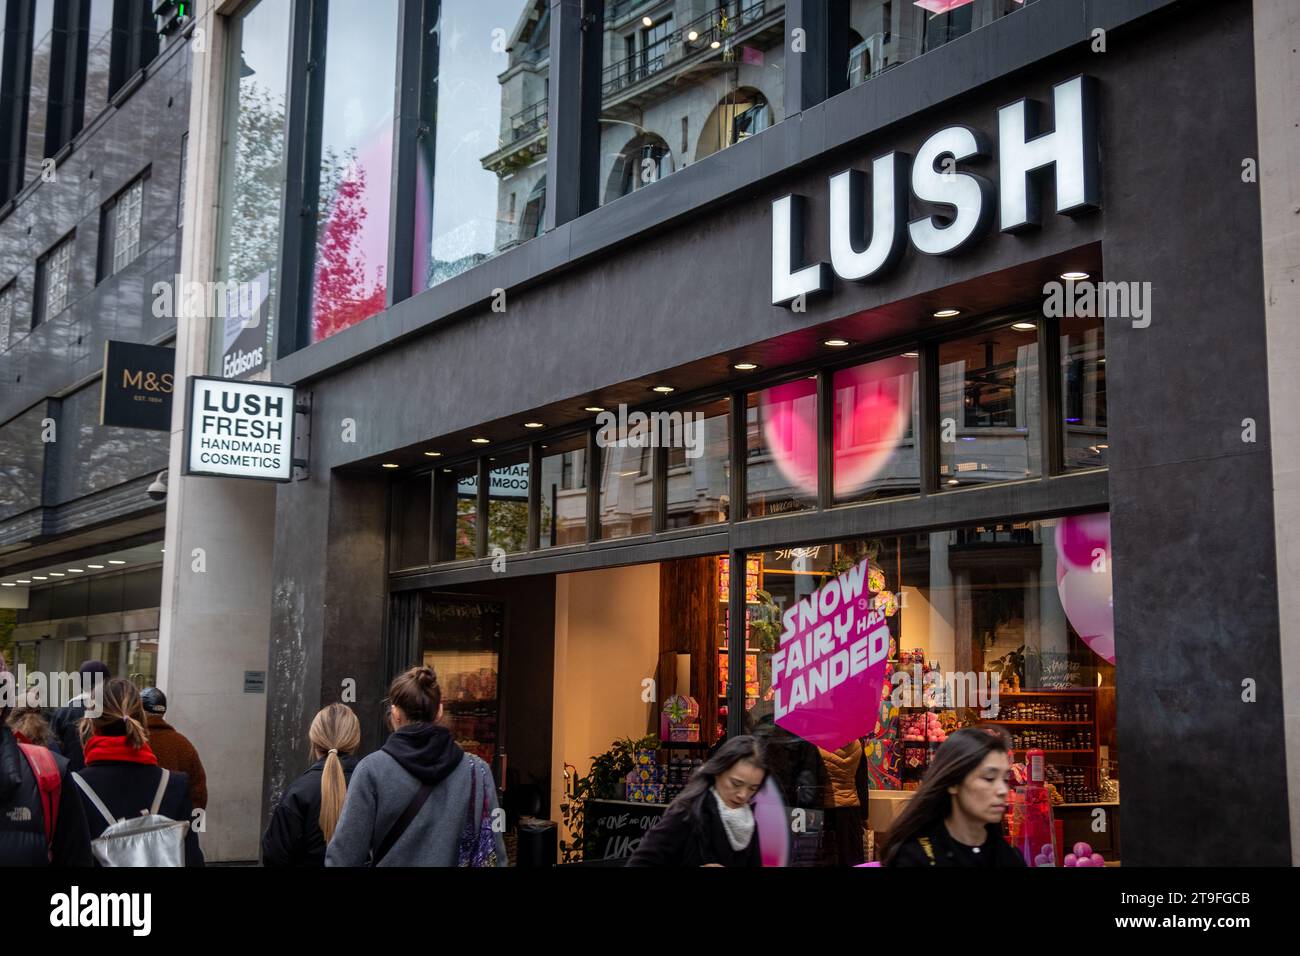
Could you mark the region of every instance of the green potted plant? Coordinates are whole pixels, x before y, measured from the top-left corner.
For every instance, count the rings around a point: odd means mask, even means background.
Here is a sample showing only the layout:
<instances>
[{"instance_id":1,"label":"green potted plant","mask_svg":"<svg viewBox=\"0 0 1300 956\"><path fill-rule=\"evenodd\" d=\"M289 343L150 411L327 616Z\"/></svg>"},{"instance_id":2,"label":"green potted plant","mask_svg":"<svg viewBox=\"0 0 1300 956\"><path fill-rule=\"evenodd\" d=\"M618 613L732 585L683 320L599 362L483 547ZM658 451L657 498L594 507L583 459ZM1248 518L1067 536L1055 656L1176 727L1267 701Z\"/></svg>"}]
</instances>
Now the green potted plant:
<instances>
[{"instance_id":1,"label":"green potted plant","mask_svg":"<svg viewBox=\"0 0 1300 956\"><path fill-rule=\"evenodd\" d=\"M570 799L560 807L565 828L574 836L572 841L560 840L560 846L563 863L581 862L585 845L584 826L586 800L623 799L626 775L635 767L635 753L640 750L658 750L660 741L654 733L638 738L623 738L615 741L609 750L591 757L591 767L586 775L576 779Z\"/></svg>"}]
</instances>

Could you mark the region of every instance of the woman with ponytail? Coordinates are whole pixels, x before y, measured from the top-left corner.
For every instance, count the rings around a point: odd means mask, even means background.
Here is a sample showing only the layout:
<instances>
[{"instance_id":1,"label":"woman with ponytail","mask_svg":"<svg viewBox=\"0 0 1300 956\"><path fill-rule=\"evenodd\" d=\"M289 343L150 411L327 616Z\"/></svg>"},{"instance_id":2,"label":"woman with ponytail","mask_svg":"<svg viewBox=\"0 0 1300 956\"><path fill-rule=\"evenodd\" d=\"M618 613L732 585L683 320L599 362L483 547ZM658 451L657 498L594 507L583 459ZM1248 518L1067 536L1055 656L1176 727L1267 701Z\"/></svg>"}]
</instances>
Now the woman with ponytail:
<instances>
[{"instance_id":1,"label":"woman with ponytail","mask_svg":"<svg viewBox=\"0 0 1300 956\"><path fill-rule=\"evenodd\" d=\"M313 765L289 787L277 807L262 840L262 858L264 866L324 867L326 846L333 836L343 807L349 781L357 763L355 755L361 743L360 722L351 709L341 703L333 703L319 711L312 722L309 733Z\"/></svg>"},{"instance_id":2,"label":"woman with ponytail","mask_svg":"<svg viewBox=\"0 0 1300 956\"><path fill-rule=\"evenodd\" d=\"M497 808L496 789L490 769L481 759L463 751L441 723L441 692L433 667L417 666L398 676L390 687L385 713L393 731L381 749L360 761L352 778L343 811L326 854L326 866L506 866L506 855Z\"/></svg>"},{"instance_id":3,"label":"woman with ponytail","mask_svg":"<svg viewBox=\"0 0 1300 956\"><path fill-rule=\"evenodd\" d=\"M98 717L82 717L78 728L86 765L78 774L117 820L136 817L150 811L164 773L149 745L143 706L138 688L128 680L114 677L102 686L102 706ZM193 821L188 775L171 771L157 813L172 820L191 823L185 841L185 866L203 866L203 859ZM82 787L78 786L92 841L108 827L108 822Z\"/></svg>"}]
</instances>

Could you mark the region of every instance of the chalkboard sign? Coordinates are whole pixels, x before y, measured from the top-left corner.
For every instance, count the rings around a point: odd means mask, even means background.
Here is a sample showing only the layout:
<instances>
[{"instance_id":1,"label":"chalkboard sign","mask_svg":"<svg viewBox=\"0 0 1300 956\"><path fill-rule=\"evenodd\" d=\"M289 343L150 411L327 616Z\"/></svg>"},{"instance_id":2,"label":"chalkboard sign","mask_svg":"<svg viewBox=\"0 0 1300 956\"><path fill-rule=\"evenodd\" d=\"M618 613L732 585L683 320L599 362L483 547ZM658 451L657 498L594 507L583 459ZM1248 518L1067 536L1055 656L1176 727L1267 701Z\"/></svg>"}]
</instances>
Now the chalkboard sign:
<instances>
[{"instance_id":1,"label":"chalkboard sign","mask_svg":"<svg viewBox=\"0 0 1300 956\"><path fill-rule=\"evenodd\" d=\"M641 839L666 810L666 806L619 801L590 800L586 802L584 824L584 862L590 862L630 858L638 847Z\"/></svg>"},{"instance_id":2,"label":"chalkboard sign","mask_svg":"<svg viewBox=\"0 0 1300 956\"><path fill-rule=\"evenodd\" d=\"M422 639L425 648L435 647L445 650L478 650L495 651L499 649L504 629L504 607L501 603L467 598L463 599L439 595L425 599L422 609Z\"/></svg>"}]
</instances>

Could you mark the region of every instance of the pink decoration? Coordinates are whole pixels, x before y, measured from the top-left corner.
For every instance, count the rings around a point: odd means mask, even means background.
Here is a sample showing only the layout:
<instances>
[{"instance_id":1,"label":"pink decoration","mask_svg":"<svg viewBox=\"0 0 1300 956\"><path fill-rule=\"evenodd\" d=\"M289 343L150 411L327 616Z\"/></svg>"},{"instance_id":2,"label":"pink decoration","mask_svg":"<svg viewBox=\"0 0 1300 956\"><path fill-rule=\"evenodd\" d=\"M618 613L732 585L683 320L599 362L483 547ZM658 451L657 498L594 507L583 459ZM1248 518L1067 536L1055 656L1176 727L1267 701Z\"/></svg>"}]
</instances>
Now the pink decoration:
<instances>
[{"instance_id":1,"label":"pink decoration","mask_svg":"<svg viewBox=\"0 0 1300 956\"><path fill-rule=\"evenodd\" d=\"M1079 858L1073 853L1068 853L1064 859L1064 865L1067 867L1075 867Z\"/></svg>"},{"instance_id":2,"label":"pink decoration","mask_svg":"<svg viewBox=\"0 0 1300 956\"><path fill-rule=\"evenodd\" d=\"M1068 620L1080 637L1094 652L1111 664L1115 663L1115 656L1109 514L1103 513L1062 518L1056 526L1057 578L1058 594Z\"/></svg>"},{"instance_id":3,"label":"pink decoration","mask_svg":"<svg viewBox=\"0 0 1300 956\"><path fill-rule=\"evenodd\" d=\"M1073 846L1073 853L1078 857L1090 857L1092 853L1092 848L1088 843L1080 841Z\"/></svg>"},{"instance_id":4,"label":"pink decoration","mask_svg":"<svg viewBox=\"0 0 1300 956\"><path fill-rule=\"evenodd\" d=\"M858 366L835 373L833 381L837 414L834 439L834 490L837 495L846 495L863 487L882 470L893 456L910 420L915 359L899 357ZM764 439L782 476L793 486L815 495L817 488L816 381L801 379L763 391L761 399Z\"/></svg>"},{"instance_id":5,"label":"pink decoration","mask_svg":"<svg viewBox=\"0 0 1300 956\"><path fill-rule=\"evenodd\" d=\"M1105 861L1101 854L1094 852L1091 856L1091 861L1093 866L1104 866Z\"/></svg>"},{"instance_id":6,"label":"pink decoration","mask_svg":"<svg viewBox=\"0 0 1300 956\"><path fill-rule=\"evenodd\" d=\"M753 801L753 806L763 866L782 867L788 865L790 849L790 817L773 777L770 773Z\"/></svg>"},{"instance_id":7,"label":"pink decoration","mask_svg":"<svg viewBox=\"0 0 1300 956\"><path fill-rule=\"evenodd\" d=\"M871 607L866 582L868 563L865 559L785 611L779 649L771 656L775 724L828 751L873 732L881 703L877 691L884 679L890 634L884 613Z\"/></svg>"}]
</instances>

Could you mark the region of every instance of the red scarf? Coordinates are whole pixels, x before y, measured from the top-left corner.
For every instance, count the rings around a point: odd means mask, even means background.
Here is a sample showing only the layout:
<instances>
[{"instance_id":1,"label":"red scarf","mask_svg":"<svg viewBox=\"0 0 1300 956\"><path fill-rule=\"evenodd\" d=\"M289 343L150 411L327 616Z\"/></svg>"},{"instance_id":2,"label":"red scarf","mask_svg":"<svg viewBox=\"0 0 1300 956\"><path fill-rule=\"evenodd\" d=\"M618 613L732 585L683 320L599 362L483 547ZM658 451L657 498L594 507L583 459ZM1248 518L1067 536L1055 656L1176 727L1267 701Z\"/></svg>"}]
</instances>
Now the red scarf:
<instances>
[{"instance_id":1,"label":"red scarf","mask_svg":"<svg viewBox=\"0 0 1300 956\"><path fill-rule=\"evenodd\" d=\"M128 744L125 736L111 736L93 735L83 744L84 758L87 765L103 761L118 761L157 766L157 758L147 743L137 749Z\"/></svg>"}]
</instances>

